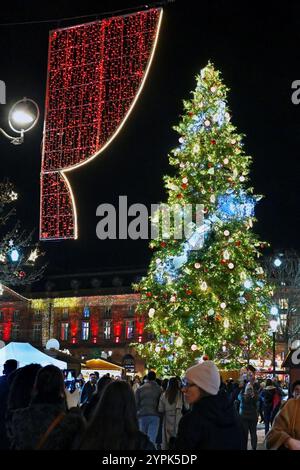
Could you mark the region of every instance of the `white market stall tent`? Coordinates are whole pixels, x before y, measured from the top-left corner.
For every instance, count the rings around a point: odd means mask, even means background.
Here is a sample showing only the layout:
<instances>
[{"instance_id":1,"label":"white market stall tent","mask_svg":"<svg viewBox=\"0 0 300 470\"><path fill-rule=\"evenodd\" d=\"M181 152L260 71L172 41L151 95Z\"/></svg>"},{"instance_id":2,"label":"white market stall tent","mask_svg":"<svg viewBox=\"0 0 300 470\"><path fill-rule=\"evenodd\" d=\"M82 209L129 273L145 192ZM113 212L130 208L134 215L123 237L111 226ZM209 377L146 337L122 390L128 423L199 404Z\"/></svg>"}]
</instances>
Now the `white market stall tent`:
<instances>
[{"instance_id":1,"label":"white market stall tent","mask_svg":"<svg viewBox=\"0 0 300 470\"><path fill-rule=\"evenodd\" d=\"M43 367L51 364L56 366L61 369L67 369L67 363L63 361L54 358L43 353L34 347L29 343L11 342L1 349L0 350L0 375L3 369L3 364L9 359L14 359L18 361L18 368L22 367L29 364L35 363L39 364Z\"/></svg>"}]
</instances>

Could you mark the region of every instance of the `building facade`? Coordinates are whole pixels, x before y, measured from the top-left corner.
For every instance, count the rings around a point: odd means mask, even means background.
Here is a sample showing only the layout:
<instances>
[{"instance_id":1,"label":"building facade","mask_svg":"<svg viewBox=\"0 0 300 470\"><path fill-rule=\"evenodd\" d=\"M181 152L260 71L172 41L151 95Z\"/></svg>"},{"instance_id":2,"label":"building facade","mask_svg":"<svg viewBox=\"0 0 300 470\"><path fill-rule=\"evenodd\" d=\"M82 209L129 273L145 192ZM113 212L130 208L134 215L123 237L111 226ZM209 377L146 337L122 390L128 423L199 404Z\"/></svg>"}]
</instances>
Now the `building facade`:
<instances>
[{"instance_id":1,"label":"building facade","mask_svg":"<svg viewBox=\"0 0 300 470\"><path fill-rule=\"evenodd\" d=\"M29 342L34 346L42 350L50 338L54 338L59 341L61 350L67 350L75 357L84 361L95 358L107 358L122 365L129 357L133 358L136 373L144 374L145 365L142 359L138 357L131 343L142 343L148 339L145 329L146 317L137 315L136 310L140 295L134 293L97 295L80 295L69 297L51 297L28 299L4 287L5 292L0 301L0 339L6 343L12 341Z\"/></svg>"}]
</instances>

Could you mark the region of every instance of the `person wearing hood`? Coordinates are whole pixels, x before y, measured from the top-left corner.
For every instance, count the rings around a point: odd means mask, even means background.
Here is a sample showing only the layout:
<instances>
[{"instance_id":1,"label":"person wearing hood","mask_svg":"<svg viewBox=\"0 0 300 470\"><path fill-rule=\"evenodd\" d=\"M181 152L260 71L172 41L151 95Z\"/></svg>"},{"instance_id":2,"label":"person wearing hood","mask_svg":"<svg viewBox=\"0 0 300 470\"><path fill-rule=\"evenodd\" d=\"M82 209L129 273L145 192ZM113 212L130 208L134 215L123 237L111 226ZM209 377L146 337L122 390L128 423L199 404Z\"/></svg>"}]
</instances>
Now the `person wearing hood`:
<instances>
[{"instance_id":1,"label":"person wearing hood","mask_svg":"<svg viewBox=\"0 0 300 470\"><path fill-rule=\"evenodd\" d=\"M243 449L247 450L248 439L248 435L250 431L250 433L252 450L256 450L257 446L257 433L258 411L258 395L254 391L253 387L249 382L245 389L245 393L241 392L238 397L241 404L239 411L243 428Z\"/></svg>"},{"instance_id":2,"label":"person wearing hood","mask_svg":"<svg viewBox=\"0 0 300 470\"><path fill-rule=\"evenodd\" d=\"M227 449L238 450L242 450L242 430L238 415L232 403L228 398L226 393L220 390L220 376L217 366L211 361L207 360L190 368L186 371L185 378L183 382L183 391L186 401L191 407L190 411L185 414L181 419L179 423L178 433L174 445L175 450L192 450L196 451L203 450Z\"/></svg>"}]
</instances>

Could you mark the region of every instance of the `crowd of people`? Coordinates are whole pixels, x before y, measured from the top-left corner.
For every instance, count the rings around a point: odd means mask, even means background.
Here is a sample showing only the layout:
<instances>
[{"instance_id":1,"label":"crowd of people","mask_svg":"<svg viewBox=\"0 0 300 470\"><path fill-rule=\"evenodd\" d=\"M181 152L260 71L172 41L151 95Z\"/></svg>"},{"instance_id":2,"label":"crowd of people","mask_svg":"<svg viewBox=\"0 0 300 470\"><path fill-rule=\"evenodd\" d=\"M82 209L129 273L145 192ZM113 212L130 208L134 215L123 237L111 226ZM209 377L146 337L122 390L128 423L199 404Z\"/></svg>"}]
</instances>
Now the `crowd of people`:
<instances>
[{"instance_id":1,"label":"crowd of people","mask_svg":"<svg viewBox=\"0 0 300 470\"><path fill-rule=\"evenodd\" d=\"M16 360L7 360L4 366L3 375L0 379L0 449L23 450L157 450L196 451L218 449L247 450L249 432L252 450L257 448L257 420L264 422L266 436L265 441L267 449L300 449L300 380L292 385L292 397L286 402L282 401L283 394L279 383L274 383L269 378L264 384L248 378L237 383L230 379L224 383L214 362L208 360L190 367L182 378L173 376L163 380L158 379L154 371L150 371L142 380L138 377L131 381L114 378L107 374L100 378L97 372L91 373L86 383L81 375L77 380L77 386L72 391L66 386L62 371L53 365L42 367L34 363L18 369Z\"/></svg>"}]
</instances>

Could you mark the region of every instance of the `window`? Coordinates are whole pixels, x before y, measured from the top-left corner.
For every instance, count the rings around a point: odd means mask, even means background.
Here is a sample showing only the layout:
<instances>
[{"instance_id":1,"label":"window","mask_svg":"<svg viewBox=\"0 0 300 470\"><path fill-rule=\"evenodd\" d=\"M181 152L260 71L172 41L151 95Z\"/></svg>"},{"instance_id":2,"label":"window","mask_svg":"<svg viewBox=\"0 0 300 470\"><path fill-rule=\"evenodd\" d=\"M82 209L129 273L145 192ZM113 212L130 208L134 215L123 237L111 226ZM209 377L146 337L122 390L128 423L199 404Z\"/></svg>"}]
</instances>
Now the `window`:
<instances>
[{"instance_id":1,"label":"window","mask_svg":"<svg viewBox=\"0 0 300 470\"><path fill-rule=\"evenodd\" d=\"M69 313L68 308L64 308L62 312L62 319L64 320L68 320L69 316Z\"/></svg>"},{"instance_id":2,"label":"window","mask_svg":"<svg viewBox=\"0 0 300 470\"><path fill-rule=\"evenodd\" d=\"M40 342L42 334L41 336L42 331L41 324L34 324L33 327L33 341L36 342Z\"/></svg>"},{"instance_id":3,"label":"window","mask_svg":"<svg viewBox=\"0 0 300 470\"><path fill-rule=\"evenodd\" d=\"M0 322L3 322L4 320L4 312L2 311L0 311Z\"/></svg>"},{"instance_id":4,"label":"window","mask_svg":"<svg viewBox=\"0 0 300 470\"><path fill-rule=\"evenodd\" d=\"M104 313L104 318L110 318L111 316L111 307L106 307Z\"/></svg>"},{"instance_id":5,"label":"window","mask_svg":"<svg viewBox=\"0 0 300 470\"><path fill-rule=\"evenodd\" d=\"M62 322L61 324L61 328L60 337L62 341L66 341L68 340L69 330L69 323L65 322Z\"/></svg>"},{"instance_id":6,"label":"window","mask_svg":"<svg viewBox=\"0 0 300 470\"><path fill-rule=\"evenodd\" d=\"M280 317L280 322L283 328L285 328L287 323L287 314L281 314Z\"/></svg>"},{"instance_id":7,"label":"window","mask_svg":"<svg viewBox=\"0 0 300 470\"><path fill-rule=\"evenodd\" d=\"M103 329L104 333L104 339L108 340L109 339L111 338L111 320L106 320L105 322L104 320L104 325Z\"/></svg>"},{"instance_id":8,"label":"window","mask_svg":"<svg viewBox=\"0 0 300 470\"><path fill-rule=\"evenodd\" d=\"M90 308L88 306L84 307L84 309L83 314L84 318L90 318Z\"/></svg>"},{"instance_id":9,"label":"window","mask_svg":"<svg viewBox=\"0 0 300 470\"><path fill-rule=\"evenodd\" d=\"M15 310L13 313L13 321L15 322L20 320L20 312L19 310Z\"/></svg>"},{"instance_id":10,"label":"window","mask_svg":"<svg viewBox=\"0 0 300 470\"><path fill-rule=\"evenodd\" d=\"M284 298L280 299L279 300L279 305L280 309L285 310L283 309L288 309L288 299Z\"/></svg>"},{"instance_id":11,"label":"window","mask_svg":"<svg viewBox=\"0 0 300 470\"><path fill-rule=\"evenodd\" d=\"M90 326L89 322L82 322L82 340L86 341L87 340L89 339L89 332Z\"/></svg>"},{"instance_id":12,"label":"window","mask_svg":"<svg viewBox=\"0 0 300 470\"><path fill-rule=\"evenodd\" d=\"M35 310L34 313L34 320L40 320L42 316L42 312L39 310Z\"/></svg>"},{"instance_id":13,"label":"window","mask_svg":"<svg viewBox=\"0 0 300 470\"><path fill-rule=\"evenodd\" d=\"M134 335L134 320L130 320L126 321L126 339L133 339Z\"/></svg>"},{"instance_id":14,"label":"window","mask_svg":"<svg viewBox=\"0 0 300 470\"><path fill-rule=\"evenodd\" d=\"M11 339L13 340L17 340L19 337L19 331L20 333L19 325L14 325L12 326L12 330Z\"/></svg>"},{"instance_id":15,"label":"window","mask_svg":"<svg viewBox=\"0 0 300 470\"><path fill-rule=\"evenodd\" d=\"M133 305L131 305L128 310L128 316L134 316L135 310L135 306Z\"/></svg>"}]
</instances>

